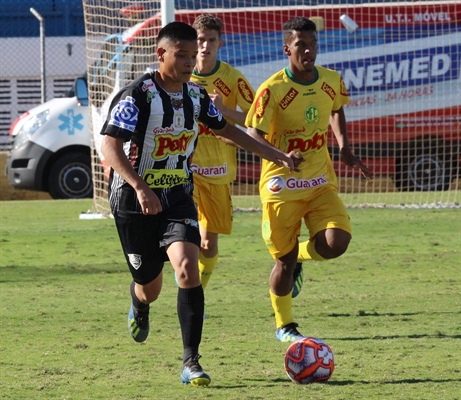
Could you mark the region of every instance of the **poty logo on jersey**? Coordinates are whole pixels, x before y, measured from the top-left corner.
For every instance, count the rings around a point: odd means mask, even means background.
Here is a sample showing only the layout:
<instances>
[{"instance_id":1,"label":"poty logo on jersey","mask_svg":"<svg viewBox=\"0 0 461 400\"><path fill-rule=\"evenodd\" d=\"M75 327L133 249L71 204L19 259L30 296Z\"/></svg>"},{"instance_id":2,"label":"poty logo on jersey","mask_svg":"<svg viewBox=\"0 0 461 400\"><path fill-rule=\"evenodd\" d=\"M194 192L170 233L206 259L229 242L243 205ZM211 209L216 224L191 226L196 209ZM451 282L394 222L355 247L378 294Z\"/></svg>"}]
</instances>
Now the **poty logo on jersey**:
<instances>
[{"instance_id":1,"label":"poty logo on jersey","mask_svg":"<svg viewBox=\"0 0 461 400\"><path fill-rule=\"evenodd\" d=\"M168 156L185 153L191 141L195 135L195 131L188 131L186 130L182 132L177 136L174 136L169 134L159 135L154 137L156 145L153 154L153 159L162 159Z\"/></svg>"},{"instance_id":2,"label":"poty logo on jersey","mask_svg":"<svg viewBox=\"0 0 461 400\"><path fill-rule=\"evenodd\" d=\"M350 96L373 90L388 90L436 83L448 81L457 80L460 74L460 61L461 43L450 46L437 47L382 56L337 63L327 65L326 67L337 70L341 75Z\"/></svg>"},{"instance_id":3,"label":"poty logo on jersey","mask_svg":"<svg viewBox=\"0 0 461 400\"><path fill-rule=\"evenodd\" d=\"M256 98L255 113L256 118L260 118L264 115L265 111L266 108L270 100L270 95L271 97L270 91L269 89L265 88L260 93L257 99Z\"/></svg>"},{"instance_id":4,"label":"poty logo on jersey","mask_svg":"<svg viewBox=\"0 0 461 400\"><path fill-rule=\"evenodd\" d=\"M135 100L132 96L128 96L123 100L119 101L119 102L114 108L111 113L111 118L109 124L133 132L136 126L138 120L139 110L135 105Z\"/></svg>"},{"instance_id":5,"label":"poty logo on jersey","mask_svg":"<svg viewBox=\"0 0 461 400\"><path fill-rule=\"evenodd\" d=\"M299 92L295 89L294 88L290 88L290 89L288 92L280 102L279 105L284 111L294 99L295 99Z\"/></svg>"},{"instance_id":6,"label":"poty logo on jersey","mask_svg":"<svg viewBox=\"0 0 461 400\"><path fill-rule=\"evenodd\" d=\"M227 97L230 95L231 91L229 87L219 78L218 78L212 83Z\"/></svg>"},{"instance_id":7,"label":"poty logo on jersey","mask_svg":"<svg viewBox=\"0 0 461 400\"><path fill-rule=\"evenodd\" d=\"M241 78L239 78L237 82L237 86L240 93L242 97L247 103L252 104L254 99L253 94L249 86L245 80Z\"/></svg>"},{"instance_id":8,"label":"poty logo on jersey","mask_svg":"<svg viewBox=\"0 0 461 400\"><path fill-rule=\"evenodd\" d=\"M291 151L298 151L302 153L305 153L311 150L317 152L323 149L326 145L327 137L327 133L314 132L316 133L313 136L307 139L303 137L288 137L285 139L286 145L286 152L288 153Z\"/></svg>"},{"instance_id":9,"label":"poty logo on jersey","mask_svg":"<svg viewBox=\"0 0 461 400\"><path fill-rule=\"evenodd\" d=\"M285 182L283 178L279 176L273 176L269 181L267 185L268 190L272 193L276 194L282 191L285 186Z\"/></svg>"},{"instance_id":10,"label":"poty logo on jersey","mask_svg":"<svg viewBox=\"0 0 461 400\"><path fill-rule=\"evenodd\" d=\"M215 136L214 132L206 126L204 124L200 123L199 126L199 135L206 135Z\"/></svg>"}]
</instances>

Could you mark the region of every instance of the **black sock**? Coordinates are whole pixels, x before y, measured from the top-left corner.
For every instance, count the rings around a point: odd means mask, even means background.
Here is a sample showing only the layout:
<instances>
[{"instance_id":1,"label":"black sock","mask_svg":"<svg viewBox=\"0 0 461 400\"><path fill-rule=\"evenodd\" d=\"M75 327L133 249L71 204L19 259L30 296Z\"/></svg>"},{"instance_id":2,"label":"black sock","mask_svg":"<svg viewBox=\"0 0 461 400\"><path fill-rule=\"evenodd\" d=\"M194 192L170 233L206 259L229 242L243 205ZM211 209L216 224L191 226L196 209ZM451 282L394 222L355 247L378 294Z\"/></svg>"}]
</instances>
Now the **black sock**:
<instances>
[{"instance_id":1,"label":"black sock","mask_svg":"<svg viewBox=\"0 0 461 400\"><path fill-rule=\"evenodd\" d=\"M137 297L135 293L135 283L136 282L132 281L130 287L130 291L132 299L133 306L136 310L147 311L147 310L149 307L149 305L141 302Z\"/></svg>"},{"instance_id":2,"label":"black sock","mask_svg":"<svg viewBox=\"0 0 461 400\"><path fill-rule=\"evenodd\" d=\"M177 312L181 328L184 352L183 355L183 362L186 362L190 358L198 354L198 350L201 340L203 325L204 301L204 293L201 285L195 288L187 289L178 288L177 305Z\"/></svg>"}]
</instances>

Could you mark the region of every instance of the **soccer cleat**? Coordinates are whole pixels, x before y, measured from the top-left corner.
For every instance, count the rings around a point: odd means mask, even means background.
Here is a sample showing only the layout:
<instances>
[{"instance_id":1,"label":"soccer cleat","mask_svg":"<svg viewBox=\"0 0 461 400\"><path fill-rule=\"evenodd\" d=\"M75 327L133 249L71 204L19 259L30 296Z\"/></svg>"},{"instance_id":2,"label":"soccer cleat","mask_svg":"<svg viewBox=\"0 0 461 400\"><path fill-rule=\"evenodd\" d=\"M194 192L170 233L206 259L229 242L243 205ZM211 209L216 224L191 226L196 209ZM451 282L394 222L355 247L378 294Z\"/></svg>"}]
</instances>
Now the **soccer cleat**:
<instances>
[{"instance_id":1,"label":"soccer cleat","mask_svg":"<svg viewBox=\"0 0 461 400\"><path fill-rule=\"evenodd\" d=\"M293 342L299 339L304 338L304 336L297 330L298 324L293 322L282 327L277 329L276 332L276 337L279 341L284 342Z\"/></svg>"},{"instance_id":2,"label":"soccer cleat","mask_svg":"<svg viewBox=\"0 0 461 400\"><path fill-rule=\"evenodd\" d=\"M295 267L293 274L293 279L294 285L293 283L292 298L293 298L297 297L300 292L302 288L303 282L303 270L302 263L298 262Z\"/></svg>"},{"instance_id":3,"label":"soccer cleat","mask_svg":"<svg viewBox=\"0 0 461 400\"><path fill-rule=\"evenodd\" d=\"M198 361L201 357L200 355L196 355L196 356L189 358L187 362L184 364L183 369L180 376L182 383L186 384L190 384L193 386L208 386L211 381L210 376L204 372Z\"/></svg>"},{"instance_id":4,"label":"soccer cleat","mask_svg":"<svg viewBox=\"0 0 461 400\"><path fill-rule=\"evenodd\" d=\"M146 309L148 310L143 312L135 311L133 305L131 305L128 316L128 329L133 339L137 342L143 342L147 339L149 332L149 308Z\"/></svg>"}]
</instances>

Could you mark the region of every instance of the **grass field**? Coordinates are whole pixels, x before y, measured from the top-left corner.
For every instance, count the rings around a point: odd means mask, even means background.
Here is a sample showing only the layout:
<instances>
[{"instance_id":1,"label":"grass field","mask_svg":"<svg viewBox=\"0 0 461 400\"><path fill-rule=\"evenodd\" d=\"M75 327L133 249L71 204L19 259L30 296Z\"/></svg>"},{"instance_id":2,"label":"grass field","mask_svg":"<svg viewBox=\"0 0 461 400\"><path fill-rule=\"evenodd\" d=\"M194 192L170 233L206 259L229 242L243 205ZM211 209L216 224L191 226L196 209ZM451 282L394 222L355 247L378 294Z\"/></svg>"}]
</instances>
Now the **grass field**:
<instances>
[{"instance_id":1,"label":"grass field","mask_svg":"<svg viewBox=\"0 0 461 400\"><path fill-rule=\"evenodd\" d=\"M180 383L181 339L176 313L176 288L171 267L166 265L163 292L151 311L151 335L145 343L137 344L129 337L126 326L130 277L122 256L118 239L112 220L78 220L79 213L91 209L91 201L0 201L0 369L0 399L202 399L237 400L272 399L414 399L461 400L461 209L350 209L354 237L347 253L337 260L305 263L305 284L300 296L294 300L294 315L304 334L323 338L335 353L336 368L332 378L326 384L296 385L289 380L283 368L283 358L287 345L275 340L275 328L268 292L268 276L273 264L260 236L260 213L236 213L233 235L220 237L220 262L205 293L207 316L201 348L201 363L213 379L208 388L194 388Z\"/></svg>"}]
</instances>

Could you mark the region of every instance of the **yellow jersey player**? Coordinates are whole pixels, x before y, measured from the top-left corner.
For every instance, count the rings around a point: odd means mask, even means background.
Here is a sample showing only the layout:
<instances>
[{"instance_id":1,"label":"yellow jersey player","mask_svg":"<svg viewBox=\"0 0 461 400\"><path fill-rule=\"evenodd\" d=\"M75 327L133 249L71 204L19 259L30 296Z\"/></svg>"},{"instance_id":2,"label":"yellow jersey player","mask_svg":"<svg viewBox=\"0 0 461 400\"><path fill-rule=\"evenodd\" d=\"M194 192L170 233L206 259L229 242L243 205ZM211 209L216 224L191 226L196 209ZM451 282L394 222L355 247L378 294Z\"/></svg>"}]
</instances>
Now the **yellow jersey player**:
<instances>
[{"instance_id":1,"label":"yellow jersey player","mask_svg":"<svg viewBox=\"0 0 461 400\"><path fill-rule=\"evenodd\" d=\"M236 179L237 164L236 159L236 148L231 141L218 137L208 128L203 124L199 124L198 144L192 159L192 168L194 172L194 198L198 211L201 240L201 250L199 258L200 277L203 288L205 289L218 260L218 234L230 234L232 230L232 217L233 213L230 183ZM191 80L205 88L217 107L229 122L244 126L246 114L254 99L254 90L241 72L217 58L218 51L223 45L222 34L223 23L219 18L210 14L202 14L193 22L193 27L197 30L199 50ZM237 105L241 111L237 110Z\"/></svg>"},{"instance_id":2,"label":"yellow jersey player","mask_svg":"<svg viewBox=\"0 0 461 400\"><path fill-rule=\"evenodd\" d=\"M297 151L305 160L297 171L291 173L270 162L263 160L260 184L260 196L263 204L262 221L262 236L275 262L270 277L270 298L275 315L277 340L291 342L303 337L297 329L292 313L293 272L298 263L307 260L324 260L338 257L346 251L351 239L351 229L348 215L337 191L337 178L328 152L327 141L328 128L330 123L340 148L342 160L346 165L360 168L364 177L371 178L371 172L352 153L349 147L343 106L349 102L347 91L339 73L316 65L317 39L315 22L302 17L296 17L283 24L283 51L288 56L289 66L274 74L258 88L254 102L247 116L248 133L255 138L263 136L274 146L286 152ZM302 243L297 242L303 219L310 233L310 239Z\"/></svg>"}]
</instances>

